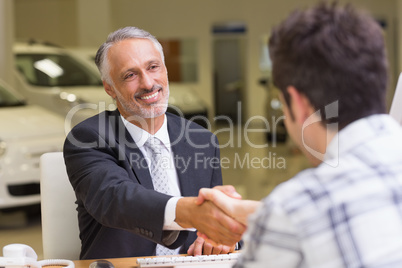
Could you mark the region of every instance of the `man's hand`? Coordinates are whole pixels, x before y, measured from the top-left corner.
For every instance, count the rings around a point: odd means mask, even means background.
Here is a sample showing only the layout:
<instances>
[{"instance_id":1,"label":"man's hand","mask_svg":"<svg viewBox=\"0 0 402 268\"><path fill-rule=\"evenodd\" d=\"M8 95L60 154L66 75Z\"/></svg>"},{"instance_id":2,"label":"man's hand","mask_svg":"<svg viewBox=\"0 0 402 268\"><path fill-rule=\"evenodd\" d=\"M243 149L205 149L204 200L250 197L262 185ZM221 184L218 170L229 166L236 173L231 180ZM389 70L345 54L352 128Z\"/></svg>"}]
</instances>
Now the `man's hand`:
<instances>
[{"instance_id":1,"label":"man's hand","mask_svg":"<svg viewBox=\"0 0 402 268\"><path fill-rule=\"evenodd\" d=\"M231 247L237 242L240 241L242 235L246 229L244 225L238 222L231 217L227 215L210 201L205 201L200 205L196 205L196 197L183 197L177 202L176 211L176 217L175 221L183 228L196 228L199 232L204 234L208 237L214 239L210 241L213 246L224 245Z\"/></svg>"},{"instance_id":2,"label":"man's hand","mask_svg":"<svg viewBox=\"0 0 402 268\"><path fill-rule=\"evenodd\" d=\"M200 189L199 194L196 201L197 204L201 204L207 200L211 201L218 207L223 210L226 214L245 225L247 225L247 220L248 216L254 212L258 207L261 203L259 201L247 200L240 200L240 195L238 194L233 186L228 185L226 186L217 186L212 189L206 188ZM204 233L206 235L209 237L208 235Z\"/></svg>"},{"instance_id":3,"label":"man's hand","mask_svg":"<svg viewBox=\"0 0 402 268\"><path fill-rule=\"evenodd\" d=\"M218 185L220 186L216 186L212 189L218 190L225 194L229 197L236 199L242 199L241 195L238 193L237 192L234 186L230 185ZM197 204L201 204L206 200L210 200L211 202L214 197L215 197L211 191L205 191L210 188L204 188L199 191L199 194L197 198Z\"/></svg>"},{"instance_id":4,"label":"man's hand","mask_svg":"<svg viewBox=\"0 0 402 268\"><path fill-rule=\"evenodd\" d=\"M234 252L235 246L236 244L231 247L223 245L219 245L215 246L207 242L202 238L198 237L195 241L189 248L187 254L193 256L203 255L220 254L225 254L229 253Z\"/></svg>"}]
</instances>

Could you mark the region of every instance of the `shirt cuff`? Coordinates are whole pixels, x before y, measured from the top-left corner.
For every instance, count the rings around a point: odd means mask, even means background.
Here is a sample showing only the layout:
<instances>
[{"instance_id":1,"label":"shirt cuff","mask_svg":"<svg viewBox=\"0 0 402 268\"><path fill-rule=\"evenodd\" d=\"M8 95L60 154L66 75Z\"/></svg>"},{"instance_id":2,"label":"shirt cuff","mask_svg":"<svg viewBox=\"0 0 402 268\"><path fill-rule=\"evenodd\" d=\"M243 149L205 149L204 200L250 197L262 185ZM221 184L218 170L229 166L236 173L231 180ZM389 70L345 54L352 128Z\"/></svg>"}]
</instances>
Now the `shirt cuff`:
<instances>
[{"instance_id":1,"label":"shirt cuff","mask_svg":"<svg viewBox=\"0 0 402 268\"><path fill-rule=\"evenodd\" d=\"M196 229L194 228L184 228L175 222L177 201L183 197L173 197L168 200L168 201L165 208L165 213L163 230L179 230L196 231Z\"/></svg>"}]
</instances>

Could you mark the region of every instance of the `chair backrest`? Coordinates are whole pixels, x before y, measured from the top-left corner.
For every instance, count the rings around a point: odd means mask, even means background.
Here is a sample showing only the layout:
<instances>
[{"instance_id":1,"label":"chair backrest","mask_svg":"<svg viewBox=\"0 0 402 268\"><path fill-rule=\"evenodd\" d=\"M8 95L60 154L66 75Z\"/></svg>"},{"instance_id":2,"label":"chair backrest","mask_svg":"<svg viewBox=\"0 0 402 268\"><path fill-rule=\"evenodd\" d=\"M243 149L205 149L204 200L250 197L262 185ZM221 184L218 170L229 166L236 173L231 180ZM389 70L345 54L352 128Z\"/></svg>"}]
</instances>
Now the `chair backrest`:
<instances>
[{"instance_id":1,"label":"chair backrest","mask_svg":"<svg viewBox=\"0 0 402 268\"><path fill-rule=\"evenodd\" d=\"M62 152L44 153L40 159L41 179L40 183L41 189L42 234L43 244L43 251L44 259L63 259L78 260L81 248L81 243L79 237L78 221L75 201L76 201L75 194L67 176L66 169Z\"/></svg>"}]
</instances>

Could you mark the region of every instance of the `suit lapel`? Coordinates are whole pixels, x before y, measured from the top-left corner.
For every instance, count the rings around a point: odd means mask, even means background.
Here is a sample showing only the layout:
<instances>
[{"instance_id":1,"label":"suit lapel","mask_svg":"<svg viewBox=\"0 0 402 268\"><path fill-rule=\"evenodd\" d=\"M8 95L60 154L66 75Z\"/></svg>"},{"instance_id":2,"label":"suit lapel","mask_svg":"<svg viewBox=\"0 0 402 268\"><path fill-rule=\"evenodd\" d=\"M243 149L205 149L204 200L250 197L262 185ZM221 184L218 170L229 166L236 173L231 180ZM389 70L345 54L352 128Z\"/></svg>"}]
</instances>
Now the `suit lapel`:
<instances>
[{"instance_id":1,"label":"suit lapel","mask_svg":"<svg viewBox=\"0 0 402 268\"><path fill-rule=\"evenodd\" d=\"M147 163L144 158L142 153L135 143L130 134L127 130L120 116L120 114L117 110L113 112L113 120L109 120L114 131L111 132L116 133L115 139L118 147L119 145L118 151L122 161L127 161L131 166L135 176L140 184L146 188L153 189L152 179L149 170ZM116 122L111 122L114 120Z\"/></svg>"},{"instance_id":2,"label":"suit lapel","mask_svg":"<svg viewBox=\"0 0 402 268\"><path fill-rule=\"evenodd\" d=\"M176 169L179 181L181 192L183 196L198 196L198 188L192 181L191 177L194 170L194 150L187 141L184 133L186 121L180 118L176 118L172 117L167 114L168 131L174 158L174 162ZM145 161L142 153L133 140L130 134L125 127L123 122L121 119L120 114L117 110L112 112L109 122L113 129L112 133L116 134L115 138L118 151L122 161L127 161L131 166L135 176L140 184L149 189L153 189L152 179L146 161Z\"/></svg>"},{"instance_id":3,"label":"suit lapel","mask_svg":"<svg viewBox=\"0 0 402 268\"><path fill-rule=\"evenodd\" d=\"M193 163L194 150L191 146L187 141L184 131L186 128L186 121L182 119L178 119L170 116L167 114L168 131L174 158L174 162L179 180L181 192L183 196L198 196L198 188L192 183L193 179L192 180L191 175L194 170L193 165L188 163Z\"/></svg>"}]
</instances>

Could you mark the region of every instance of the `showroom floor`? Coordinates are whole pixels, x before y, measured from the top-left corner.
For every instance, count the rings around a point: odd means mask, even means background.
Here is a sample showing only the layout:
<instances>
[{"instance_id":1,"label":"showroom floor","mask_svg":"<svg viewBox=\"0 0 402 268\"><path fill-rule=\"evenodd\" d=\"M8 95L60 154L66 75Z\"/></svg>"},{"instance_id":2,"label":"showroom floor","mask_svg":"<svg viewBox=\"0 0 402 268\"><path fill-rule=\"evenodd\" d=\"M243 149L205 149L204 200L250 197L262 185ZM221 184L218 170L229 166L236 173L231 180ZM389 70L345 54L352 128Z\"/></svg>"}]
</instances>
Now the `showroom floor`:
<instances>
[{"instance_id":1,"label":"showroom floor","mask_svg":"<svg viewBox=\"0 0 402 268\"><path fill-rule=\"evenodd\" d=\"M266 146L265 134L260 132L246 132L235 127L234 129L223 131L226 128L221 128L221 132L216 132L221 146L222 171L224 180L224 184L230 184L234 185L243 198L258 200L265 196L279 183L291 177L299 171L309 167L309 165L304 157L294 146L291 142L272 144L271 143ZM14 213L0 214L0 253L3 246L12 243L22 243L30 245L37 253L39 259L43 259L42 249L40 216L39 213L28 218L21 212L12 212ZM62 247L62 240L60 244Z\"/></svg>"}]
</instances>

